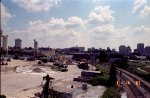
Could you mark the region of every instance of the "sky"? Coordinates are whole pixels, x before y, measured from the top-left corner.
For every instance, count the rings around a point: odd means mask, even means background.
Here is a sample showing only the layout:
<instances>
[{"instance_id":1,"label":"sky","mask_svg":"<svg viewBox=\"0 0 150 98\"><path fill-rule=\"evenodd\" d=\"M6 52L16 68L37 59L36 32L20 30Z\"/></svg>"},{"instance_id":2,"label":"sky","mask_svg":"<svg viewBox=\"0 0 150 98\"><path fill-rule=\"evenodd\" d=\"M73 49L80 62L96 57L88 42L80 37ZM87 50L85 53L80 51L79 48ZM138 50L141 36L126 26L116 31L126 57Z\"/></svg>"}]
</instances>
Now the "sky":
<instances>
[{"instance_id":1,"label":"sky","mask_svg":"<svg viewBox=\"0 0 150 98\"><path fill-rule=\"evenodd\" d=\"M33 39L37 40L40 47L63 48L75 46L83 46L87 48L89 47L102 48L106 48L108 47L117 49L121 45L131 46L132 50L136 48L137 43L143 43L147 46L150 46L150 0L2 0L1 5L1 23L3 34L8 35L8 46L14 46L15 41L16 37L22 39L22 46L25 47L29 47L29 46L33 47Z\"/></svg>"}]
</instances>

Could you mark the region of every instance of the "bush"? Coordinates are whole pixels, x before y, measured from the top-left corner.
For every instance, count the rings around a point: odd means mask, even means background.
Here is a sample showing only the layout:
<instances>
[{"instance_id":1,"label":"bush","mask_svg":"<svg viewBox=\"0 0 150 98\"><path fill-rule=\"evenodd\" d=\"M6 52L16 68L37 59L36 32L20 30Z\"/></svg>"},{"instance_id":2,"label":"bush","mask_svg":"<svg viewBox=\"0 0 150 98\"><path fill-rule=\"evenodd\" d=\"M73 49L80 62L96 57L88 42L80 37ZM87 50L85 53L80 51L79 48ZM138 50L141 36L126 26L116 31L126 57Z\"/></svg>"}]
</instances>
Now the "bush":
<instances>
[{"instance_id":1,"label":"bush","mask_svg":"<svg viewBox=\"0 0 150 98\"><path fill-rule=\"evenodd\" d=\"M148 77L150 77L150 73L146 73L142 71L138 70L136 69L138 68L129 68L128 71L135 74L136 75L144 79L149 82L150 82L150 78Z\"/></svg>"},{"instance_id":2,"label":"bush","mask_svg":"<svg viewBox=\"0 0 150 98\"><path fill-rule=\"evenodd\" d=\"M104 91L104 92L102 96L102 98L121 98L121 96L118 90L114 87L110 87L108 88Z\"/></svg>"},{"instance_id":3,"label":"bush","mask_svg":"<svg viewBox=\"0 0 150 98\"><path fill-rule=\"evenodd\" d=\"M108 86L108 83L109 75L105 74L103 76L99 76L91 79L91 84L94 86L101 85Z\"/></svg>"},{"instance_id":4,"label":"bush","mask_svg":"<svg viewBox=\"0 0 150 98\"><path fill-rule=\"evenodd\" d=\"M99 66L98 65L95 71L100 71L104 73L104 74L108 74L109 72L106 68Z\"/></svg>"}]
</instances>

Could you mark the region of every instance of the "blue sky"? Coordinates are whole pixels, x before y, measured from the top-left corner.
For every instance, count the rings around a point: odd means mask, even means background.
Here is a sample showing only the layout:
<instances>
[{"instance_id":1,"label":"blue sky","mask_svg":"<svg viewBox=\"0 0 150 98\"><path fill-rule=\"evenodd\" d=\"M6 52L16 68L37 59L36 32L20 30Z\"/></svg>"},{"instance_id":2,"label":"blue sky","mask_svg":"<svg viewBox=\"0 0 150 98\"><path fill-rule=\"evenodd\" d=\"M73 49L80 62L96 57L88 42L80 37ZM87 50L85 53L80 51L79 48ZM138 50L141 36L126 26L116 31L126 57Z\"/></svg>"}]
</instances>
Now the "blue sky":
<instances>
[{"instance_id":1,"label":"blue sky","mask_svg":"<svg viewBox=\"0 0 150 98\"><path fill-rule=\"evenodd\" d=\"M14 38L21 38L23 41L23 47L33 46L33 41L34 37L39 43L39 46L44 46L44 47L48 46L54 48L61 48L70 47L75 45L89 47L104 48L109 47L118 49L119 45L129 45L133 48L136 48L136 44L139 42L143 42L146 45L150 45L150 0L2 0L1 8L2 10L2 26L3 32L9 36L9 45L12 46L14 45Z\"/></svg>"}]
</instances>

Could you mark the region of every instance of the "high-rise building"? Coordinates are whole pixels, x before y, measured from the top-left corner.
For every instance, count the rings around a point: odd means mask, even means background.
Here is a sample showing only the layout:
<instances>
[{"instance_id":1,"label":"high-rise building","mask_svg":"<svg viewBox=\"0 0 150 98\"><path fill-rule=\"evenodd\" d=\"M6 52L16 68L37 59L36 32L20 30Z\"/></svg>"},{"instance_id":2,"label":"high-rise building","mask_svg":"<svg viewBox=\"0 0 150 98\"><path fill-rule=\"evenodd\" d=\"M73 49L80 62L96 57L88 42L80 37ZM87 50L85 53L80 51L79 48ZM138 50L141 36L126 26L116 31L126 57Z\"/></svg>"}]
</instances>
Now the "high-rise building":
<instances>
[{"instance_id":1,"label":"high-rise building","mask_svg":"<svg viewBox=\"0 0 150 98\"><path fill-rule=\"evenodd\" d=\"M126 55L127 54L126 47L125 45L121 45L120 47L119 45L119 53L120 53L124 55Z\"/></svg>"},{"instance_id":2,"label":"high-rise building","mask_svg":"<svg viewBox=\"0 0 150 98\"><path fill-rule=\"evenodd\" d=\"M22 40L20 39L15 39L15 47L17 48L21 48Z\"/></svg>"},{"instance_id":3,"label":"high-rise building","mask_svg":"<svg viewBox=\"0 0 150 98\"><path fill-rule=\"evenodd\" d=\"M140 54L144 53L144 43L138 43L137 45L137 49L138 53L142 53Z\"/></svg>"},{"instance_id":4,"label":"high-rise building","mask_svg":"<svg viewBox=\"0 0 150 98\"><path fill-rule=\"evenodd\" d=\"M129 45L127 48L127 53L128 55L131 54L132 51Z\"/></svg>"},{"instance_id":5,"label":"high-rise building","mask_svg":"<svg viewBox=\"0 0 150 98\"><path fill-rule=\"evenodd\" d=\"M144 52L146 55L150 55L150 46L146 46L148 47L145 47Z\"/></svg>"}]
</instances>

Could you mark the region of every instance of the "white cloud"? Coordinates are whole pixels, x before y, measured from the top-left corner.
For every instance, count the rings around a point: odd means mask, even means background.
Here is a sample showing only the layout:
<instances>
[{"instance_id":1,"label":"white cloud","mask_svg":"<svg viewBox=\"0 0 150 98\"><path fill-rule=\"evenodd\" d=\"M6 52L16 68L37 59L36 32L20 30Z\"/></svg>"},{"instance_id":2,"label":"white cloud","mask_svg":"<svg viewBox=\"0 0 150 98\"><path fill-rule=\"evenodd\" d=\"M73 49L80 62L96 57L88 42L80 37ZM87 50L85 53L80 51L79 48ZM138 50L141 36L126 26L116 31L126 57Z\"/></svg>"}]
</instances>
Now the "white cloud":
<instances>
[{"instance_id":1,"label":"white cloud","mask_svg":"<svg viewBox=\"0 0 150 98\"><path fill-rule=\"evenodd\" d=\"M136 44L140 42L142 42L146 44L150 44L147 42L149 42L150 32L149 34L150 30L149 27L142 26L136 27L121 27L119 28L109 24L110 25L104 25L98 26L94 28L90 31L88 35L89 39L88 38L90 45L94 44L95 47L99 47L106 48L107 46L112 47L119 47L119 45L129 45L133 48L135 48Z\"/></svg>"},{"instance_id":2,"label":"white cloud","mask_svg":"<svg viewBox=\"0 0 150 98\"><path fill-rule=\"evenodd\" d=\"M144 6L144 8L145 9L141 10L140 15L142 17L149 16L150 18L150 6Z\"/></svg>"},{"instance_id":3,"label":"white cloud","mask_svg":"<svg viewBox=\"0 0 150 98\"><path fill-rule=\"evenodd\" d=\"M11 14L10 14L8 9L2 4L1 5L1 13L2 25L6 25L9 20L13 17L15 16Z\"/></svg>"},{"instance_id":4,"label":"white cloud","mask_svg":"<svg viewBox=\"0 0 150 98\"><path fill-rule=\"evenodd\" d=\"M140 9L140 8L146 4L147 0L135 0L134 3L133 11L132 12L134 13Z\"/></svg>"},{"instance_id":5,"label":"white cloud","mask_svg":"<svg viewBox=\"0 0 150 98\"><path fill-rule=\"evenodd\" d=\"M109 6L97 6L99 7L95 7L90 13L88 19L84 20L78 17L73 16L65 20L61 18L51 18L47 21L38 20L36 21L30 21L26 29L27 30L17 30L12 32L11 35L13 38L20 38L24 40L22 41L26 41L25 46L31 45L31 43L35 38L39 42L39 46L43 46L58 47L62 48L67 47L75 46L76 45L81 46L92 47L92 46L104 48L108 46L113 47L117 47L122 44L129 45L131 44L131 46L136 44L137 42L141 42L148 43L149 41L150 34L150 30L149 28L144 26L136 27L129 27L131 26L125 27L116 27L111 23L114 21L114 17L112 15L113 11L112 10L111 11ZM94 25L88 25L90 24L96 24ZM11 41L13 42L14 39Z\"/></svg>"},{"instance_id":6,"label":"white cloud","mask_svg":"<svg viewBox=\"0 0 150 98\"><path fill-rule=\"evenodd\" d=\"M61 1L63 0L12 0L13 2L17 4L21 7L25 9L30 12L46 11L50 10L51 7L56 6L60 6L61 5Z\"/></svg>"},{"instance_id":7,"label":"white cloud","mask_svg":"<svg viewBox=\"0 0 150 98\"><path fill-rule=\"evenodd\" d=\"M93 24L98 24L109 23L114 22L115 19L114 18L112 15L113 12L110 8L110 6L98 6L96 7L92 10L91 11L89 15L89 19L87 21L88 23Z\"/></svg>"},{"instance_id":8,"label":"white cloud","mask_svg":"<svg viewBox=\"0 0 150 98\"><path fill-rule=\"evenodd\" d=\"M149 32L150 34L150 28L143 26L138 27L134 28L133 32L135 32L133 34L138 36L145 35L145 34L148 35L149 34L150 36ZM149 35L148 37L150 37Z\"/></svg>"},{"instance_id":9,"label":"white cloud","mask_svg":"<svg viewBox=\"0 0 150 98\"><path fill-rule=\"evenodd\" d=\"M77 17L70 17L66 22L65 27L70 28L74 28L78 27L83 26L84 23L83 22L81 18Z\"/></svg>"},{"instance_id":10,"label":"white cloud","mask_svg":"<svg viewBox=\"0 0 150 98\"><path fill-rule=\"evenodd\" d=\"M64 47L70 43L73 43L69 45L71 46L77 44L81 37L79 36L80 32L78 32L73 28L75 27L80 27L81 22L82 24L82 19L81 19L77 17L71 17L64 21L63 19L59 18L50 18L49 21L45 21L45 22L40 20L34 21L30 21L26 30L17 30L13 32L12 33L13 37L18 38L18 37L22 39L28 41L25 43L29 43L33 40L31 39L35 39L39 40L39 43L42 43L42 46L52 45L54 48L55 46L56 45L60 47ZM27 36L28 36L28 38L24 37ZM48 41L48 45L47 43ZM75 40L77 41L74 41Z\"/></svg>"}]
</instances>

